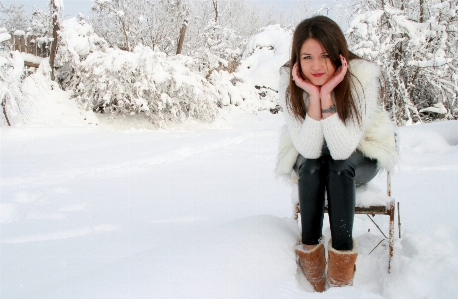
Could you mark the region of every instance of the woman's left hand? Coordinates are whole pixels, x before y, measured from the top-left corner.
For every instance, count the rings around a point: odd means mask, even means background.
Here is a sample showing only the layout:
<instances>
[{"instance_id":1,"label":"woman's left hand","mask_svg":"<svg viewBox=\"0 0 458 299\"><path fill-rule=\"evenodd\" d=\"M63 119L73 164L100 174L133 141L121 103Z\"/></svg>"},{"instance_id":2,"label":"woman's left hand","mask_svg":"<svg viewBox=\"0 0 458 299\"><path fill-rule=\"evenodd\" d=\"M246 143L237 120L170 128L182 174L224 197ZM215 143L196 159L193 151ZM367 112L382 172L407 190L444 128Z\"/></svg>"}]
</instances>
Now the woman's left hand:
<instances>
[{"instance_id":1,"label":"woman's left hand","mask_svg":"<svg viewBox=\"0 0 458 299\"><path fill-rule=\"evenodd\" d=\"M340 54L341 65L329 79L321 88L320 91L321 98L325 95L330 95L331 93L338 84L343 80L348 69L348 65L346 60L344 56Z\"/></svg>"}]
</instances>

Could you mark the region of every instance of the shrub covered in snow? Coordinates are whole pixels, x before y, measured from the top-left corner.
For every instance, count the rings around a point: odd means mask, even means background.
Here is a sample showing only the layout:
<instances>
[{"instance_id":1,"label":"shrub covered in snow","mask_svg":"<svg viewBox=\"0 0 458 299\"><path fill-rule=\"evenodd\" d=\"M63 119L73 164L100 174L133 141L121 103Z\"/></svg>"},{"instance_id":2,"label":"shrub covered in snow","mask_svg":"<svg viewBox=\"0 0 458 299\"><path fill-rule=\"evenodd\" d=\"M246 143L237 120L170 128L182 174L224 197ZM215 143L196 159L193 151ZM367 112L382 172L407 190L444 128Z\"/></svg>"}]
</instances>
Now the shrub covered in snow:
<instances>
[{"instance_id":1,"label":"shrub covered in snow","mask_svg":"<svg viewBox=\"0 0 458 299\"><path fill-rule=\"evenodd\" d=\"M75 69L91 52L98 51L105 51L108 47L107 42L95 34L91 25L87 23L82 15L77 18L71 18L66 20L61 23L60 37L58 51L55 64L57 71L57 77L59 82L64 89L68 89L79 82L80 78L75 75Z\"/></svg>"},{"instance_id":2,"label":"shrub covered in snow","mask_svg":"<svg viewBox=\"0 0 458 299\"><path fill-rule=\"evenodd\" d=\"M0 126L13 125L21 113L19 104L20 104L22 96L21 88L21 84L23 77L23 68L24 62L21 55L18 51L15 51L7 54L4 51L0 57L0 101L2 110L0 114ZM2 32L1 28L0 32Z\"/></svg>"},{"instance_id":3,"label":"shrub covered in snow","mask_svg":"<svg viewBox=\"0 0 458 299\"><path fill-rule=\"evenodd\" d=\"M74 96L85 109L92 109L100 112L133 113L145 112L152 122L164 127L168 121L179 122L189 118L211 121L217 114L217 105L218 95L214 87L204 78L190 70L186 64L192 63L189 57L179 55L167 57L165 53L153 51L150 47L138 46L131 52L110 48L106 52L98 51L89 54L86 59L76 66L76 76L80 79L74 87Z\"/></svg>"},{"instance_id":4,"label":"shrub covered in snow","mask_svg":"<svg viewBox=\"0 0 458 299\"><path fill-rule=\"evenodd\" d=\"M218 94L218 107L237 106L244 110L252 111L265 110L272 107L266 101L264 106L259 100L255 88L245 80L237 73L229 73L226 71L222 70L220 71L213 71L208 80L215 88Z\"/></svg>"}]
</instances>

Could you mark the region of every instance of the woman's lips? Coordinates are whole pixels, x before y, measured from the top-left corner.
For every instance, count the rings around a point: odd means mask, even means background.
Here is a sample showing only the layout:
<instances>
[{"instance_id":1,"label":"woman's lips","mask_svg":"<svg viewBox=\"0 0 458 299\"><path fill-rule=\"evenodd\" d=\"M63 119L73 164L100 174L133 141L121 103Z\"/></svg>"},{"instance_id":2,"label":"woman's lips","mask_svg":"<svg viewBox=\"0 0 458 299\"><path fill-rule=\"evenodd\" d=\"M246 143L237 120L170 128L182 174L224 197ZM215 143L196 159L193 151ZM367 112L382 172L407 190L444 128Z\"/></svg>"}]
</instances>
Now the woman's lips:
<instances>
[{"instance_id":1,"label":"woman's lips","mask_svg":"<svg viewBox=\"0 0 458 299\"><path fill-rule=\"evenodd\" d=\"M320 77L325 74L323 73L317 73L315 74L311 74L315 77Z\"/></svg>"}]
</instances>

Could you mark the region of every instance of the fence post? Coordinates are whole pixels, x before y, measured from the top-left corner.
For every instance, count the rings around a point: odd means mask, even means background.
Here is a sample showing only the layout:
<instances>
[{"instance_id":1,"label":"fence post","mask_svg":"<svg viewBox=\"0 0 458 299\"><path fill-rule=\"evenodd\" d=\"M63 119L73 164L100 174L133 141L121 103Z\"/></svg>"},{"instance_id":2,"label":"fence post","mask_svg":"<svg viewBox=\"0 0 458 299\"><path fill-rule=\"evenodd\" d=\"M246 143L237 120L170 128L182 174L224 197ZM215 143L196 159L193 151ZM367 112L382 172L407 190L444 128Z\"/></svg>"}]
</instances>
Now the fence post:
<instances>
[{"instance_id":1,"label":"fence post","mask_svg":"<svg viewBox=\"0 0 458 299\"><path fill-rule=\"evenodd\" d=\"M20 40L19 36L15 35L14 38L14 46L13 51L20 51Z\"/></svg>"},{"instance_id":2,"label":"fence post","mask_svg":"<svg viewBox=\"0 0 458 299\"><path fill-rule=\"evenodd\" d=\"M19 52L25 52L27 51L25 41L25 37L24 35L20 35L19 38Z\"/></svg>"},{"instance_id":3,"label":"fence post","mask_svg":"<svg viewBox=\"0 0 458 299\"><path fill-rule=\"evenodd\" d=\"M10 41L10 50L11 48L14 52L15 41L15 37L13 33L11 33L10 36L11 36Z\"/></svg>"},{"instance_id":4,"label":"fence post","mask_svg":"<svg viewBox=\"0 0 458 299\"><path fill-rule=\"evenodd\" d=\"M31 54L36 55L36 44L35 42L31 42L35 39L35 36L29 35L27 37L27 53Z\"/></svg>"}]
</instances>

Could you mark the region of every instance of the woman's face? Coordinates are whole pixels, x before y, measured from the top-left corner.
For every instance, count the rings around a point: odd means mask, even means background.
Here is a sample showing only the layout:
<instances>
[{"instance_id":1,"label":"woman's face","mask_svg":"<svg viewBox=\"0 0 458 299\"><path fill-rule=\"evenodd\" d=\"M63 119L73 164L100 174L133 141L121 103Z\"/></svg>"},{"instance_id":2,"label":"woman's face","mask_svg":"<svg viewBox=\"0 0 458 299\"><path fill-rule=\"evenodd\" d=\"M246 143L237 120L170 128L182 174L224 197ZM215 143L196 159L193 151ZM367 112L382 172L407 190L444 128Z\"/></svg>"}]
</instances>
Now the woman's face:
<instances>
[{"instance_id":1,"label":"woman's face","mask_svg":"<svg viewBox=\"0 0 458 299\"><path fill-rule=\"evenodd\" d=\"M327 52L324 48L320 42L313 38L309 38L305 40L300 49L300 55L299 59L302 72L303 75L312 82L315 86L321 86L329 80L335 72L336 68L329 57Z\"/></svg>"}]
</instances>

